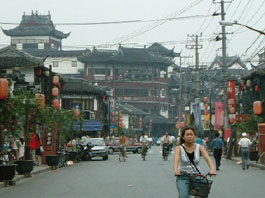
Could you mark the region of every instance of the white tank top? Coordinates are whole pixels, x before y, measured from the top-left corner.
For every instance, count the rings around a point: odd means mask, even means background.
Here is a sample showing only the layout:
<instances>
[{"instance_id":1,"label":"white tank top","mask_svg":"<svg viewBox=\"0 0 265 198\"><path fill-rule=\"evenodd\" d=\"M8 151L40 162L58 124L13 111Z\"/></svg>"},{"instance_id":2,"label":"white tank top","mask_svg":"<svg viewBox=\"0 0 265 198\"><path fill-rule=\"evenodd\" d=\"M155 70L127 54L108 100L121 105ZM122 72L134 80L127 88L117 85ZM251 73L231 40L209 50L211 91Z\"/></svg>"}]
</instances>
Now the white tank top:
<instances>
[{"instance_id":1,"label":"white tank top","mask_svg":"<svg viewBox=\"0 0 265 198\"><path fill-rule=\"evenodd\" d=\"M194 173L198 173L198 172L194 166L190 161L184 149L180 145L181 150L180 155L179 169L180 173L186 173L190 174ZM195 144L194 157L193 163L194 161L194 163L200 171L199 163L200 159L200 146L199 144ZM183 143L182 145L185 147L185 146Z\"/></svg>"}]
</instances>

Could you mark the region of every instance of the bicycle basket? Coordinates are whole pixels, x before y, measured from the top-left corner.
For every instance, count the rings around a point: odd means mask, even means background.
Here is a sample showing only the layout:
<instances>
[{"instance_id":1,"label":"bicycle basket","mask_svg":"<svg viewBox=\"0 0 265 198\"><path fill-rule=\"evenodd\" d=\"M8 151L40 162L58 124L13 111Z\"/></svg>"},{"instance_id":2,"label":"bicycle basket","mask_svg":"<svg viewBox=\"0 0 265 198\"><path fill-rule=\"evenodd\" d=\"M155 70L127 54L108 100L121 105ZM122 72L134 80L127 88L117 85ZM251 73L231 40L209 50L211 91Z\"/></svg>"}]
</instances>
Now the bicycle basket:
<instances>
[{"instance_id":1,"label":"bicycle basket","mask_svg":"<svg viewBox=\"0 0 265 198\"><path fill-rule=\"evenodd\" d=\"M208 180L206 176L199 174L194 174L196 175L191 175L189 178L189 191L190 195L203 197L207 197L210 192L211 186L213 181L212 180Z\"/></svg>"}]
</instances>

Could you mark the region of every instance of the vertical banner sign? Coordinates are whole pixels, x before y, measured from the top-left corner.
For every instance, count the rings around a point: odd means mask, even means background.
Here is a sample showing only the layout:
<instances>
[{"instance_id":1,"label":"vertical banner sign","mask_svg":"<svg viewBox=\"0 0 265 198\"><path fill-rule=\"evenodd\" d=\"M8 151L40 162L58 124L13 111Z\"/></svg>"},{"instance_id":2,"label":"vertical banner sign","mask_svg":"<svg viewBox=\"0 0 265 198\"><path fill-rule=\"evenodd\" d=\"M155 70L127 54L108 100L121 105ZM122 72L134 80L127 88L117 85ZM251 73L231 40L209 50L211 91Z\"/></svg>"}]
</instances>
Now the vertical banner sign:
<instances>
[{"instance_id":1,"label":"vertical banner sign","mask_svg":"<svg viewBox=\"0 0 265 198\"><path fill-rule=\"evenodd\" d=\"M224 124L224 102L215 102L215 129L219 129L223 128Z\"/></svg>"},{"instance_id":2,"label":"vertical banner sign","mask_svg":"<svg viewBox=\"0 0 265 198\"><path fill-rule=\"evenodd\" d=\"M235 88L236 86L236 81L234 80L230 80L232 81L228 81L228 106L229 104L228 108L230 109L228 109L230 114L235 114L236 108L236 92Z\"/></svg>"},{"instance_id":3,"label":"vertical banner sign","mask_svg":"<svg viewBox=\"0 0 265 198\"><path fill-rule=\"evenodd\" d=\"M201 111L200 104L200 100L195 100L195 102L191 104L192 111L194 115L195 123L200 129L202 125L201 123L202 119L201 121Z\"/></svg>"}]
</instances>

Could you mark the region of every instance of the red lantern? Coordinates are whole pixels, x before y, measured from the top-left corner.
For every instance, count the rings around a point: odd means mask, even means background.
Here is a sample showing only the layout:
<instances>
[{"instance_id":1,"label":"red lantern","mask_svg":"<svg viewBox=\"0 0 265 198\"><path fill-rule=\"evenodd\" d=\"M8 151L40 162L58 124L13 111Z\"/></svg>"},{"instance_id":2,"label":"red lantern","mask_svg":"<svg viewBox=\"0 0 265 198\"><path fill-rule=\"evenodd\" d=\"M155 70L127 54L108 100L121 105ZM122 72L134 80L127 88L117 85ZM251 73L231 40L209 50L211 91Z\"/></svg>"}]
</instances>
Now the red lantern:
<instances>
[{"instance_id":1,"label":"red lantern","mask_svg":"<svg viewBox=\"0 0 265 198\"><path fill-rule=\"evenodd\" d=\"M255 91L258 92L260 92L260 88L257 84L255 87Z\"/></svg>"},{"instance_id":2,"label":"red lantern","mask_svg":"<svg viewBox=\"0 0 265 198\"><path fill-rule=\"evenodd\" d=\"M65 85L63 83L61 86L62 91L65 87Z\"/></svg>"},{"instance_id":3,"label":"red lantern","mask_svg":"<svg viewBox=\"0 0 265 198\"><path fill-rule=\"evenodd\" d=\"M233 107L232 106L229 110L229 111L231 114L235 114L235 108Z\"/></svg>"},{"instance_id":4,"label":"red lantern","mask_svg":"<svg viewBox=\"0 0 265 198\"><path fill-rule=\"evenodd\" d=\"M208 97L204 97L204 103L208 103Z\"/></svg>"},{"instance_id":5,"label":"red lantern","mask_svg":"<svg viewBox=\"0 0 265 198\"><path fill-rule=\"evenodd\" d=\"M207 110L209 106L208 104L204 104L205 111L206 110Z\"/></svg>"},{"instance_id":6,"label":"red lantern","mask_svg":"<svg viewBox=\"0 0 265 198\"><path fill-rule=\"evenodd\" d=\"M59 92L59 89L57 87L53 87L55 88L52 88L52 95L55 97L57 97Z\"/></svg>"},{"instance_id":7,"label":"red lantern","mask_svg":"<svg viewBox=\"0 0 265 198\"><path fill-rule=\"evenodd\" d=\"M59 75L58 77L57 75L53 77L53 83L55 86L59 86L59 79L60 81Z\"/></svg>"},{"instance_id":8,"label":"red lantern","mask_svg":"<svg viewBox=\"0 0 265 198\"><path fill-rule=\"evenodd\" d=\"M262 102L260 101L255 101L253 104L253 108L254 114L258 115L262 114Z\"/></svg>"},{"instance_id":9,"label":"red lantern","mask_svg":"<svg viewBox=\"0 0 265 198\"><path fill-rule=\"evenodd\" d=\"M60 108L60 104L58 99L54 99L56 100L53 100L53 105L55 109L59 109Z\"/></svg>"},{"instance_id":10,"label":"red lantern","mask_svg":"<svg viewBox=\"0 0 265 198\"><path fill-rule=\"evenodd\" d=\"M0 78L0 99L4 99L8 98L8 80L4 78Z\"/></svg>"},{"instance_id":11,"label":"red lantern","mask_svg":"<svg viewBox=\"0 0 265 198\"><path fill-rule=\"evenodd\" d=\"M42 74L42 70L41 67L38 67L36 70L36 74L39 78Z\"/></svg>"}]
</instances>

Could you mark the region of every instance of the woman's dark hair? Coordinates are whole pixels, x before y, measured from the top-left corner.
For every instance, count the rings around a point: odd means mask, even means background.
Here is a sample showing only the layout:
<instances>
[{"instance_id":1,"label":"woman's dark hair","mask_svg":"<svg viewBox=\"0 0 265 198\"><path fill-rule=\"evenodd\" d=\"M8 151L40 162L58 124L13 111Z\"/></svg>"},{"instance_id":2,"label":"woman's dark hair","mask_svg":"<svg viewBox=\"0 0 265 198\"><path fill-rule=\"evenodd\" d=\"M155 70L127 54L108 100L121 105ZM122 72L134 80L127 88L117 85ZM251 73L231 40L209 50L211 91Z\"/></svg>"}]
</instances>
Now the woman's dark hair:
<instances>
[{"instance_id":1,"label":"woman's dark hair","mask_svg":"<svg viewBox=\"0 0 265 198\"><path fill-rule=\"evenodd\" d=\"M192 130L195 136L196 136L196 133L194 128L189 127L185 127L182 131L181 133L180 142L179 144L181 145L181 144L185 143L185 141L183 137L184 137L186 131L188 130Z\"/></svg>"},{"instance_id":2,"label":"woman's dark hair","mask_svg":"<svg viewBox=\"0 0 265 198\"><path fill-rule=\"evenodd\" d=\"M20 140L20 141L23 145L24 141L24 138L21 137Z\"/></svg>"}]
</instances>

